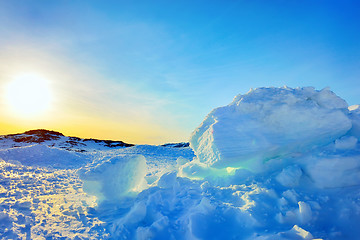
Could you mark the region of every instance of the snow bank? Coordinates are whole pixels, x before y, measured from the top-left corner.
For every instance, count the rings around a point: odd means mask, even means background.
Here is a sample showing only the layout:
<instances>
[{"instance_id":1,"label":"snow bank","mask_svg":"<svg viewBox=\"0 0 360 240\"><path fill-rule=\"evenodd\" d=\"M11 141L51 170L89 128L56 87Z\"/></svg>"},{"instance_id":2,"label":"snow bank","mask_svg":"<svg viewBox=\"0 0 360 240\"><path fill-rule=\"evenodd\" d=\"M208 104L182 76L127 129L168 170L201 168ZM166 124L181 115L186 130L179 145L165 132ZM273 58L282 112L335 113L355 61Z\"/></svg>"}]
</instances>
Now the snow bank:
<instances>
[{"instance_id":1,"label":"snow bank","mask_svg":"<svg viewBox=\"0 0 360 240\"><path fill-rule=\"evenodd\" d=\"M90 161L89 157L80 153L72 152L62 149L51 147L45 145L39 144L34 144L34 145L19 147L4 149L0 149L0 158L9 162L20 163L27 166L39 166L43 167L64 168L75 168L84 165Z\"/></svg>"},{"instance_id":2,"label":"snow bank","mask_svg":"<svg viewBox=\"0 0 360 240\"><path fill-rule=\"evenodd\" d=\"M239 167L246 168L255 172L264 171L263 163L275 158L283 158L298 152L310 151L316 147L326 145L343 135L352 128L352 122L348 115L347 103L328 89L318 91L313 88L298 88L294 89L285 87L283 88L261 88L253 90L244 95L238 95L229 105L215 109L208 115L202 123L193 133L190 139L190 144L200 161L214 168Z\"/></svg>"},{"instance_id":3,"label":"snow bank","mask_svg":"<svg viewBox=\"0 0 360 240\"><path fill-rule=\"evenodd\" d=\"M93 167L86 168L80 171L80 176L84 182L84 190L90 194L95 195L99 201L107 200L111 201L123 198L141 190L146 186L145 178L147 171L146 158L141 155L135 155L133 156L116 156L102 162Z\"/></svg>"}]
</instances>

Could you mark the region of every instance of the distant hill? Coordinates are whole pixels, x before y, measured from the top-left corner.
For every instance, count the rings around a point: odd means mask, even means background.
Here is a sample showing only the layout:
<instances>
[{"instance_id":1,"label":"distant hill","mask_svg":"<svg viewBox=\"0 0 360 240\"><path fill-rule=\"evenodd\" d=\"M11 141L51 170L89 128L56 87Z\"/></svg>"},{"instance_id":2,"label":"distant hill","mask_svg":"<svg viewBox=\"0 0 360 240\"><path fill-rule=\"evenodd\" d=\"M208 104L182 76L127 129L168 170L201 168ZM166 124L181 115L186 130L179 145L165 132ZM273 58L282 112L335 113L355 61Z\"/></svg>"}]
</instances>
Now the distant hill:
<instances>
[{"instance_id":1,"label":"distant hill","mask_svg":"<svg viewBox=\"0 0 360 240\"><path fill-rule=\"evenodd\" d=\"M0 148L21 147L36 144L42 144L51 147L55 147L65 149L71 151L82 152L105 149L110 148L116 148L131 147L136 145L134 144L126 143L122 141L104 140L89 138L81 139L83 138L66 136L59 132L51 130L41 129L36 129L34 130L30 130L23 133L12 134L4 135L0 135ZM159 146L165 147L180 148L190 147L188 142L182 142L180 143L167 143Z\"/></svg>"},{"instance_id":2,"label":"distant hill","mask_svg":"<svg viewBox=\"0 0 360 240\"><path fill-rule=\"evenodd\" d=\"M54 147L63 148L67 150L79 151L81 152L89 150L99 150L103 148L114 148L131 147L135 144L124 143L123 141L103 140L88 138L90 139L83 139L78 137L74 137L64 136L62 133L55 131L43 129L37 129L35 130L30 130L23 133L4 135L0 136L0 147L20 147L35 144L42 144L46 145L50 147Z\"/></svg>"},{"instance_id":3,"label":"distant hill","mask_svg":"<svg viewBox=\"0 0 360 240\"><path fill-rule=\"evenodd\" d=\"M180 148L189 147L189 143L187 142L183 142L179 143L169 143L161 145L161 146L165 147L169 147Z\"/></svg>"}]
</instances>

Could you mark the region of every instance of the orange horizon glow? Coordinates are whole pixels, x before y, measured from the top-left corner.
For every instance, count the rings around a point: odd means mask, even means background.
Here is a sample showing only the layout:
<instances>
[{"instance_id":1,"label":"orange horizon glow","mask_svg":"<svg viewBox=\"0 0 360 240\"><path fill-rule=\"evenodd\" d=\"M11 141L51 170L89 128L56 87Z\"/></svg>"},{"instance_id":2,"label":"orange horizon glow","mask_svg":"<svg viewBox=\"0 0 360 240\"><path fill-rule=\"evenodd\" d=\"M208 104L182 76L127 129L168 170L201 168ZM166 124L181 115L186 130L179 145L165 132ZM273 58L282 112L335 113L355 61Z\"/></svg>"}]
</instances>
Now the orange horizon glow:
<instances>
[{"instance_id":1,"label":"orange horizon glow","mask_svg":"<svg viewBox=\"0 0 360 240\"><path fill-rule=\"evenodd\" d=\"M37 126L39 127L24 127L18 126L14 124L4 123L0 122L0 135L17 134L23 133L30 130L41 129L56 131L61 133L65 136L73 137L86 138L90 138L104 140L122 141L126 143L135 144L145 144L158 145L168 143L187 142L187 139L178 139L170 137L166 138L160 135L159 137L159 132L154 129L150 132L150 135L144 135L140 133L141 131L128 130L120 129L114 129L106 128L93 131L90 130L77 128L76 126L67 128L60 127L58 128Z\"/></svg>"},{"instance_id":2,"label":"orange horizon glow","mask_svg":"<svg viewBox=\"0 0 360 240\"><path fill-rule=\"evenodd\" d=\"M36 129L44 129L58 131L65 135L83 138L90 138L116 140L134 144L162 144L170 142L186 142L192 131L176 127L177 122L176 118L166 112L163 106L168 103L151 94L140 94L134 86L113 82L87 68L83 68L67 59L41 52L27 49L21 51L21 57L14 58L11 54L7 56L6 51L0 58L0 62L7 62L6 68L0 67L0 135L14 134ZM26 98L18 102L14 105L9 104L9 83L19 78L24 80L24 76L30 76L41 79L35 80L37 87L31 89L31 85L23 82L27 87L21 91L25 94L30 93L27 98L31 98L38 88L44 88L49 94L44 96L48 102L37 110L26 109L27 105ZM16 84L10 92L13 96L17 95ZM44 93L38 92L36 96Z\"/></svg>"}]
</instances>

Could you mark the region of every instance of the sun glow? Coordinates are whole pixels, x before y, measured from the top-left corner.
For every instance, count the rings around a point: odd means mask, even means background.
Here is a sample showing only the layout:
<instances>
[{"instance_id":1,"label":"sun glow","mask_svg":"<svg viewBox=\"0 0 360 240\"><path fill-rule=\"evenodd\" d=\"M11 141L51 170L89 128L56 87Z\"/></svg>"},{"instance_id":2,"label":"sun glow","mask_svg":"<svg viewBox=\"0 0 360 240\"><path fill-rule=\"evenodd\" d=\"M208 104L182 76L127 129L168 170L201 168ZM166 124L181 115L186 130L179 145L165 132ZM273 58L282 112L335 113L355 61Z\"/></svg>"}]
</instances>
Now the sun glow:
<instances>
[{"instance_id":1,"label":"sun glow","mask_svg":"<svg viewBox=\"0 0 360 240\"><path fill-rule=\"evenodd\" d=\"M13 112L22 117L32 117L37 116L45 112L50 106L52 98L51 90L48 81L38 76L34 75L22 75L14 78L7 86L5 94L6 100L12 112Z\"/></svg>"}]
</instances>

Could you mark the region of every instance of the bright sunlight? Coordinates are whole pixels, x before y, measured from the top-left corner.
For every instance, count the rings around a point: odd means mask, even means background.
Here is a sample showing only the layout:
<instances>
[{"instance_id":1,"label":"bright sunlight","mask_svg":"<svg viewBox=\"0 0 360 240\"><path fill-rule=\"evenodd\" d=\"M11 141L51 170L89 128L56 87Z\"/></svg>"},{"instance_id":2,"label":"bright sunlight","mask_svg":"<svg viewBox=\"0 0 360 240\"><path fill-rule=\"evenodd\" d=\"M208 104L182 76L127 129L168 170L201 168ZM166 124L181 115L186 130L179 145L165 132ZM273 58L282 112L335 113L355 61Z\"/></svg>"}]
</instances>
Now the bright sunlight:
<instances>
[{"instance_id":1,"label":"bright sunlight","mask_svg":"<svg viewBox=\"0 0 360 240\"><path fill-rule=\"evenodd\" d=\"M22 117L33 117L43 113L49 108L51 103L52 97L51 90L49 84L47 80L35 75L21 75L16 77L8 84L5 92L6 96L7 103L12 111L18 115Z\"/></svg>"}]
</instances>

